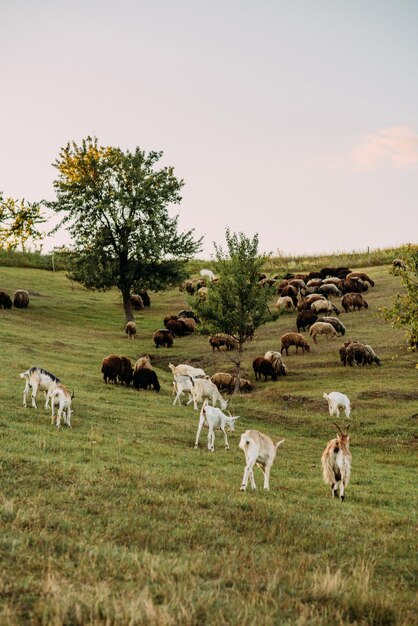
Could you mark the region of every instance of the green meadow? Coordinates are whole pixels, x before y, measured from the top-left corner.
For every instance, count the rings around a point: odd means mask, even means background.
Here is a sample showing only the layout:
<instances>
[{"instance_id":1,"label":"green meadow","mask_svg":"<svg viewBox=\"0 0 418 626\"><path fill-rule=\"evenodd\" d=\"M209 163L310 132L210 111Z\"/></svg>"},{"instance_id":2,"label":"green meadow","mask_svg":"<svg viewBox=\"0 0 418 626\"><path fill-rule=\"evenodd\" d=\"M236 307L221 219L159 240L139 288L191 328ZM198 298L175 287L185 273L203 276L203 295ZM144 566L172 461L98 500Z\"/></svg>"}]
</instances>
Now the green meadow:
<instances>
[{"instance_id":1,"label":"green meadow","mask_svg":"<svg viewBox=\"0 0 418 626\"><path fill-rule=\"evenodd\" d=\"M198 451L193 448L199 415L191 406L172 406L172 376L167 363L190 363L210 373L233 370L227 352L212 352L205 334L176 339L172 349L156 349L151 338L165 316L186 307L185 297L176 289L151 294L151 307L136 314L138 333L134 342L124 335L124 317L119 292L90 292L66 278L65 273L12 267L0 267L0 287L12 295L17 288L27 289L32 296L28 310L0 310L1 371L0 382L0 625L185 625L417 625L417 464L418 382L417 356L406 351L404 334L378 316L378 308L389 304L399 288L399 279L389 273L390 265L374 265L365 269L377 285L364 294L370 309L340 315L348 337L371 345L382 361L382 367L342 367L338 351L344 339L329 342L319 336L317 346L308 338L312 353L284 356L289 375L275 382L253 381L252 360L269 349L278 350L282 333L297 329L293 312L259 329L245 354L243 375L255 383L253 393L232 398L228 409L240 417L229 437L231 450L224 450L222 434L216 433L215 453L207 452L205 431ZM351 430L352 476L344 503L331 499L322 478L320 458L325 445L335 432L323 393L335 390L348 394L352 403ZM18 374L34 365L55 373L74 392L72 428L55 429L39 395L38 410L21 406L24 383ZM254 427L274 438L284 437L271 472L269 493L262 489L262 473L256 469L257 491L239 492L244 468L244 456L237 446L241 432ZM123 354L134 360L148 353L162 385L160 394L104 383L100 370L101 360L110 353Z\"/></svg>"}]
</instances>

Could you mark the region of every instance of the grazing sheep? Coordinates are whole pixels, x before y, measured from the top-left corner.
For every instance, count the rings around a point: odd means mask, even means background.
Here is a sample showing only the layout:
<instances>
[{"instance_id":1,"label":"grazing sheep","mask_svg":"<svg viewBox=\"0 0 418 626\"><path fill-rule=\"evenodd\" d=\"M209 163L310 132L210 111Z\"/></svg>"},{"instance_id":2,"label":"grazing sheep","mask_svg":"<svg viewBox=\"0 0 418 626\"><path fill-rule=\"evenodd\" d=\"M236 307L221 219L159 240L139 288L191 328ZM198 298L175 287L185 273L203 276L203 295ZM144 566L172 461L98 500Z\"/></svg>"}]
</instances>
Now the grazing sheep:
<instances>
[{"instance_id":1,"label":"grazing sheep","mask_svg":"<svg viewBox=\"0 0 418 626\"><path fill-rule=\"evenodd\" d=\"M132 365L130 360L128 357L111 354L104 358L101 365L101 371L103 374L103 378L106 384L110 381L114 382L116 385L118 382L125 383L128 387L132 379Z\"/></svg>"},{"instance_id":2,"label":"grazing sheep","mask_svg":"<svg viewBox=\"0 0 418 626\"><path fill-rule=\"evenodd\" d=\"M31 395L32 397L32 407L37 409L36 398L38 390L44 391L46 395L45 409L48 409L49 401L52 391L61 383L60 379L42 368L36 367L31 367L30 369L20 374L20 378L25 379L25 388L23 394L23 406L27 407L26 400L27 395L31 389L32 391Z\"/></svg>"},{"instance_id":3,"label":"grazing sheep","mask_svg":"<svg viewBox=\"0 0 418 626\"><path fill-rule=\"evenodd\" d=\"M402 259L397 258L392 261L393 268L402 269L406 269L406 264L404 260Z\"/></svg>"},{"instance_id":4,"label":"grazing sheep","mask_svg":"<svg viewBox=\"0 0 418 626\"><path fill-rule=\"evenodd\" d=\"M347 279L341 280L339 284L337 285L342 294L355 293L360 293L368 291L368 284L359 279L351 278L353 279Z\"/></svg>"},{"instance_id":5,"label":"grazing sheep","mask_svg":"<svg viewBox=\"0 0 418 626\"><path fill-rule=\"evenodd\" d=\"M261 469L264 475L264 489L269 490L269 480L271 468L277 453L277 449L285 440L283 439L274 444L270 437L257 430L251 429L245 431L241 436L239 444L239 448L243 450L245 455L246 464L244 472L242 484L240 490L245 492L249 478L251 483L251 488L256 489L253 471L255 464Z\"/></svg>"},{"instance_id":6,"label":"grazing sheep","mask_svg":"<svg viewBox=\"0 0 418 626\"><path fill-rule=\"evenodd\" d=\"M155 344L156 348L158 348L161 346L165 346L170 349L173 345L173 335L170 330L166 329L158 329L153 336L153 340Z\"/></svg>"},{"instance_id":7,"label":"grazing sheep","mask_svg":"<svg viewBox=\"0 0 418 626\"><path fill-rule=\"evenodd\" d=\"M307 328L309 329L311 325L317 321L317 316L315 312L311 310L305 310L299 312L297 316L296 321L297 331L303 330L304 332Z\"/></svg>"},{"instance_id":8,"label":"grazing sheep","mask_svg":"<svg viewBox=\"0 0 418 626\"><path fill-rule=\"evenodd\" d=\"M322 314L326 315L330 315L334 313L339 316L340 311L335 305L328 300L320 300L314 301L311 305L311 310L313 310L317 315Z\"/></svg>"},{"instance_id":9,"label":"grazing sheep","mask_svg":"<svg viewBox=\"0 0 418 626\"><path fill-rule=\"evenodd\" d=\"M203 269L199 271L200 275L203 279L209 279L210 283L211 282L215 279L215 275L212 270L207 269Z\"/></svg>"},{"instance_id":10,"label":"grazing sheep","mask_svg":"<svg viewBox=\"0 0 418 626\"><path fill-rule=\"evenodd\" d=\"M207 399L205 399L201 409L199 423L194 448L198 450L198 443L203 426L208 426L208 450L214 452L215 435L214 431L218 429L223 432L225 440L225 448L229 451L229 445L226 430L226 425L232 433L235 429L235 421L239 419L239 415L234 417L225 415L221 409L209 405Z\"/></svg>"},{"instance_id":11,"label":"grazing sheep","mask_svg":"<svg viewBox=\"0 0 418 626\"><path fill-rule=\"evenodd\" d=\"M316 321L321 322L323 322L331 324L335 329L339 335L345 335L346 329L345 327L338 318L329 316L330 317L322 317L317 319Z\"/></svg>"},{"instance_id":12,"label":"grazing sheep","mask_svg":"<svg viewBox=\"0 0 418 626\"><path fill-rule=\"evenodd\" d=\"M167 330L171 331L173 337L183 337L189 334L194 331L190 331L189 327L186 322L186 318L182 319L179 318L175 319L169 319L165 324Z\"/></svg>"},{"instance_id":13,"label":"grazing sheep","mask_svg":"<svg viewBox=\"0 0 418 626\"><path fill-rule=\"evenodd\" d=\"M215 349L220 350L221 347L225 347L227 351L238 349L239 345L238 341L232 336L224 333L217 333L210 336L208 340L214 352Z\"/></svg>"},{"instance_id":14,"label":"grazing sheep","mask_svg":"<svg viewBox=\"0 0 418 626\"><path fill-rule=\"evenodd\" d=\"M144 303L142 297L138 294L131 294L130 296L130 300L132 307L136 310L140 310L144 307Z\"/></svg>"},{"instance_id":15,"label":"grazing sheep","mask_svg":"<svg viewBox=\"0 0 418 626\"><path fill-rule=\"evenodd\" d=\"M27 291L23 290L16 290L14 294L13 301L13 305L17 308L27 308L29 305L29 294Z\"/></svg>"},{"instance_id":16,"label":"grazing sheep","mask_svg":"<svg viewBox=\"0 0 418 626\"><path fill-rule=\"evenodd\" d=\"M71 428L71 405L74 394L71 394L69 390L63 385L59 383L52 391L50 396L51 402L51 424L55 424L54 414L55 402L58 402L58 407L56 419L56 424L57 428L60 428L61 416L63 415L65 424Z\"/></svg>"},{"instance_id":17,"label":"grazing sheep","mask_svg":"<svg viewBox=\"0 0 418 626\"><path fill-rule=\"evenodd\" d=\"M261 379L262 374L263 375L266 383L268 375L269 377L270 375L273 381L277 381L277 373L271 362L263 357L260 356L254 359L253 364L253 368L256 380Z\"/></svg>"},{"instance_id":18,"label":"grazing sheep","mask_svg":"<svg viewBox=\"0 0 418 626\"><path fill-rule=\"evenodd\" d=\"M338 289L336 285L332 284L324 284L318 287L318 292L323 295L324 295L328 298L334 297L340 297L342 294L340 290Z\"/></svg>"},{"instance_id":19,"label":"grazing sheep","mask_svg":"<svg viewBox=\"0 0 418 626\"><path fill-rule=\"evenodd\" d=\"M280 296L277 301L276 306L278 310L282 309L287 310L294 310L295 306L293 301L291 297L287 296Z\"/></svg>"},{"instance_id":20,"label":"grazing sheep","mask_svg":"<svg viewBox=\"0 0 418 626\"><path fill-rule=\"evenodd\" d=\"M325 322L315 322L310 328L310 335L313 339L314 343L318 343L317 338L318 335L325 335L329 339L335 339L338 335L338 334L333 325Z\"/></svg>"},{"instance_id":21,"label":"grazing sheep","mask_svg":"<svg viewBox=\"0 0 418 626\"><path fill-rule=\"evenodd\" d=\"M12 307L12 301L9 295L4 291L0 291L0 308L9 309L13 308Z\"/></svg>"},{"instance_id":22,"label":"grazing sheep","mask_svg":"<svg viewBox=\"0 0 418 626\"><path fill-rule=\"evenodd\" d=\"M362 272L355 271L348 274L347 273L346 279L353 279L353 278L362 280L364 282L368 282L372 288L375 284L374 282L366 273Z\"/></svg>"},{"instance_id":23,"label":"grazing sheep","mask_svg":"<svg viewBox=\"0 0 418 626\"><path fill-rule=\"evenodd\" d=\"M302 335L298 333L285 333L281 338L281 349L280 351L282 355L284 349L288 357L288 350L290 346L295 346L297 354L299 346L302 350L302 353L306 352L310 352L310 347L307 343Z\"/></svg>"},{"instance_id":24,"label":"grazing sheep","mask_svg":"<svg viewBox=\"0 0 418 626\"><path fill-rule=\"evenodd\" d=\"M363 307L367 309L368 308L368 304L364 298L360 293L347 293L342 299L341 304L347 314L350 310L355 311L357 307L358 311Z\"/></svg>"},{"instance_id":25,"label":"grazing sheep","mask_svg":"<svg viewBox=\"0 0 418 626\"><path fill-rule=\"evenodd\" d=\"M332 284L336 286L338 286L338 284L341 280L341 279L335 276L334 277L330 277L326 278L322 281L322 284Z\"/></svg>"},{"instance_id":26,"label":"grazing sheep","mask_svg":"<svg viewBox=\"0 0 418 626\"><path fill-rule=\"evenodd\" d=\"M348 346L352 343L354 343L350 340L349 340L345 342L344 343L339 349L340 359L344 366L346 366L347 362L347 352Z\"/></svg>"},{"instance_id":27,"label":"grazing sheep","mask_svg":"<svg viewBox=\"0 0 418 626\"><path fill-rule=\"evenodd\" d=\"M177 318L191 318L195 320L196 324L200 324L200 320L198 316L193 311L189 310L182 310L177 314Z\"/></svg>"},{"instance_id":28,"label":"grazing sheep","mask_svg":"<svg viewBox=\"0 0 418 626\"><path fill-rule=\"evenodd\" d=\"M135 372L136 371L144 368L152 370L153 368L151 364L150 356L148 355L144 355L144 356L139 358L134 365L133 371Z\"/></svg>"},{"instance_id":29,"label":"grazing sheep","mask_svg":"<svg viewBox=\"0 0 418 626\"><path fill-rule=\"evenodd\" d=\"M147 291L145 290L138 290L137 295L141 297L143 302L143 306L146 307L150 307L151 303L150 297Z\"/></svg>"},{"instance_id":30,"label":"grazing sheep","mask_svg":"<svg viewBox=\"0 0 418 626\"><path fill-rule=\"evenodd\" d=\"M336 268L332 268L328 267L329 268L322 268L320 271L321 276L324 280L325 279L328 277L337 277Z\"/></svg>"},{"instance_id":31,"label":"grazing sheep","mask_svg":"<svg viewBox=\"0 0 418 626\"><path fill-rule=\"evenodd\" d=\"M207 287L201 287L197 290L197 294L198 296L200 301L206 301L209 292Z\"/></svg>"},{"instance_id":32,"label":"grazing sheep","mask_svg":"<svg viewBox=\"0 0 418 626\"><path fill-rule=\"evenodd\" d=\"M379 366L381 366L381 362L380 358L379 358L371 347L370 345L366 344L363 346L365 347L367 364L372 365L370 364L375 363Z\"/></svg>"},{"instance_id":33,"label":"grazing sheep","mask_svg":"<svg viewBox=\"0 0 418 626\"><path fill-rule=\"evenodd\" d=\"M156 372L153 370L145 367L134 370L132 382L135 389L148 389L156 391L158 393L161 389Z\"/></svg>"},{"instance_id":34,"label":"grazing sheep","mask_svg":"<svg viewBox=\"0 0 418 626\"><path fill-rule=\"evenodd\" d=\"M346 351L346 357L345 361L351 366L354 364L359 365L370 365L375 362L379 366L381 365L381 361L374 352L371 347L358 342L352 342L347 346Z\"/></svg>"},{"instance_id":35,"label":"grazing sheep","mask_svg":"<svg viewBox=\"0 0 418 626\"><path fill-rule=\"evenodd\" d=\"M336 414L338 419L340 413L338 409L343 408L345 411L346 417L350 418L351 407L349 398L346 395L339 392L332 392L328 394L324 392L323 397L328 401L329 412L330 416Z\"/></svg>"},{"instance_id":36,"label":"grazing sheep","mask_svg":"<svg viewBox=\"0 0 418 626\"><path fill-rule=\"evenodd\" d=\"M202 377L203 378L207 378L206 374L203 369L194 367L190 365L186 364L181 364L174 366L171 362L168 366L171 371L174 377L182 375L189 376L196 378Z\"/></svg>"},{"instance_id":37,"label":"grazing sheep","mask_svg":"<svg viewBox=\"0 0 418 626\"><path fill-rule=\"evenodd\" d=\"M217 387L219 391L229 390L231 382L233 377L232 374L221 372L214 374L210 379Z\"/></svg>"},{"instance_id":38,"label":"grazing sheep","mask_svg":"<svg viewBox=\"0 0 418 626\"><path fill-rule=\"evenodd\" d=\"M348 434L349 424L345 428L345 434L338 424L334 424L338 430L337 437L329 441L326 446L322 455L321 460L323 471L323 481L331 487L331 495L333 499L336 496L339 482L340 488L340 500L344 502L345 496L345 488L349 481L351 472L351 454L349 448L350 438Z\"/></svg>"},{"instance_id":39,"label":"grazing sheep","mask_svg":"<svg viewBox=\"0 0 418 626\"><path fill-rule=\"evenodd\" d=\"M239 385L239 392L242 393L247 393L251 392L253 388L251 383L248 379L242 378L240 376ZM237 376L236 375L232 375L231 381L227 391L231 394L235 392Z\"/></svg>"},{"instance_id":40,"label":"grazing sheep","mask_svg":"<svg viewBox=\"0 0 418 626\"><path fill-rule=\"evenodd\" d=\"M128 321L130 322L127 322L125 328L125 332L127 335L128 339L134 339L137 332L136 322L132 321Z\"/></svg>"},{"instance_id":41,"label":"grazing sheep","mask_svg":"<svg viewBox=\"0 0 418 626\"><path fill-rule=\"evenodd\" d=\"M283 376L287 375L287 367L284 362L281 354L277 351L267 351L264 355L264 359L270 361L278 376Z\"/></svg>"}]
</instances>

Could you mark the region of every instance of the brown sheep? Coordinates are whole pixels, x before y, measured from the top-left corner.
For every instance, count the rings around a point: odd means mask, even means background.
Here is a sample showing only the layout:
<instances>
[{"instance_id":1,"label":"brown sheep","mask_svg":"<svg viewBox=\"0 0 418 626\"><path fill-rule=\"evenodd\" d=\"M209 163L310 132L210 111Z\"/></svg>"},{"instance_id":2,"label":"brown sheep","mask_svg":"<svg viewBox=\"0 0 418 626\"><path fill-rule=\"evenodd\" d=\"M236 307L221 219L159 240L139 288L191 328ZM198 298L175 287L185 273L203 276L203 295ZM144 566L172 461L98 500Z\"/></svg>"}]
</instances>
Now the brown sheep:
<instances>
[{"instance_id":1,"label":"brown sheep","mask_svg":"<svg viewBox=\"0 0 418 626\"><path fill-rule=\"evenodd\" d=\"M195 320L193 318L189 317L181 317L177 318L180 319L186 327L188 330L188 334L190 334L194 333L197 329L197 324Z\"/></svg>"},{"instance_id":2,"label":"brown sheep","mask_svg":"<svg viewBox=\"0 0 418 626\"><path fill-rule=\"evenodd\" d=\"M153 369L149 355L143 355L145 356L139 358L136 362L133 369L135 373L138 369Z\"/></svg>"},{"instance_id":3,"label":"brown sheep","mask_svg":"<svg viewBox=\"0 0 418 626\"><path fill-rule=\"evenodd\" d=\"M166 329L158 329L153 336L153 340L155 344L156 348L158 348L161 346L165 346L170 349L173 345L173 335L170 330Z\"/></svg>"},{"instance_id":4,"label":"brown sheep","mask_svg":"<svg viewBox=\"0 0 418 626\"><path fill-rule=\"evenodd\" d=\"M127 335L128 339L134 339L137 332L136 322L132 321L128 321L130 322L127 322L125 328L125 332Z\"/></svg>"},{"instance_id":5,"label":"brown sheep","mask_svg":"<svg viewBox=\"0 0 418 626\"><path fill-rule=\"evenodd\" d=\"M253 368L256 380L260 379L263 374L266 382L269 375L273 381L277 381L277 373L271 362L261 356L254 359L253 364Z\"/></svg>"},{"instance_id":6,"label":"brown sheep","mask_svg":"<svg viewBox=\"0 0 418 626\"><path fill-rule=\"evenodd\" d=\"M29 304L29 294L27 291L23 290L18 290L14 293L13 304L16 308L27 308Z\"/></svg>"},{"instance_id":7,"label":"brown sheep","mask_svg":"<svg viewBox=\"0 0 418 626\"><path fill-rule=\"evenodd\" d=\"M364 292L368 290L368 284L357 278L353 278L351 279L345 279L340 281L337 286L339 290L340 290L342 294L353 293L360 293Z\"/></svg>"},{"instance_id":8,"label":"brown sheep","mask_svg":"<svg viewBox=\"0 0 418 626\"><path fill-rule=\"evenodd\" d=\"M12 307L12 301L10 297L6 292L2 291L0 291L0 308L9 309L13 308Z\"/></svg>"},{"instance_id":9,"label":"brown sheep","mask_svg":"<svg viewBox=\"0 0 418 626\"><path fill-rule=\"evenodd\" d=\"M344 343L339 349L340 359L344 366L346 366L347 362L347 352L348 346L352 343L354 343L350 340L349 340L345 342Z\"/></svg>"},{"instance_id":10,"label":"brown sheep","mask_svg":"<svg viewBox=\"0 0 418 626\"><path fill-rule=\"evenodd\" d=\"M305 331L307 327L309 329L311 325L317 321L317 316L315 312L311 310L304 310L299 313L296 320L297 330L299 333L301 329Z\"/></svg>"},{"instance_id":11,"label":"brown sheep","mask_svg":"<svg viewBox=\"0 0 418 626\"><path fill-rule=\"evenodd\" d=\"M240 378L239 388L239 392L242 393L247 393L251 392L253 387L252 386L251 382L247 379L243 378ZM236 375L232 375L231 381L228 390L228 392L232 394L235 390L236 384Z\"/></svg>"},{"instance_id":12,"label":"brown sheep","mask_svg":"<svg viewBox=\"0 0 418 626\"><path fill-rule=\"evenodd\" d=\"M317 338L318 335L324 335L328 338L334 339L339 335L331 323L322 322L318 322L318 321L311 325L310 330L310 335L313 339L314 343L318 343Z\"/></svg>"},{"instance_id":13,"label":"brown sheep","mask_svg":"<svg viewBox=\"0 0 418 626\"><path fill-rule=\"evenodd\" d=\"M352 342L347 348L347 354L346 361L351 367L353 364L362 365L370 365L375 362L379 367L381 363L380 359L375 353L371 347L357 342Z\"/></svg>"},{"instance_id":14,"label":"brown sheep","mask_svg":"<svg viewBox=\"0 0 418 626\"><path fill-rule=\"evenodd\" d=\"M144 307L144 303L142 297L138 294L130 294L130 299L132 307L136 310L140 310Z\"/></svg>"},{"instance_id":15,"label":"brown sheep","mask_svg":"<svg viewBox=\"0 0 418 626\"><path fill-rule=\"evenodd\" d=\"M212 347L213 352L216 349L220 350L221 347L225 346L226 350L232 350L238 348L238 343L236 339L230 335L223 333L218 333L209 337L209 342Z\"/></svg>"},{"instance_id":16,"label":"brown sheep","mask_svg":"<svg viewBox=\"0 0 418 626\"><path fill-rule=\"evenodd\" d=\"M306 352L310 352L310 347L302 335L298 333L291 332L284 334L281 338L281 354L283 354L283 350L285 350L288 357L288 350L290 346L295 346L297 354L299 346L302 350L302 353Z\"/></svg>"},{"instance_id":17,"label":"brown sheep","mask_svg":"<svg viewBox=\"0 0 418 626\"><path fill-rule=\"evenodd\" d=\"M219 391L228 390L230 386L232 378L233 378L232 374L221 372L215 374L209 379L215 384Z\"/></svg>"},{"instance_id":18,"label":"brown sheep","mask_svg":"<svg viewBox=\"0 0 418 626\"><path fill-rule=\"evenodd\" d=\"M363 307L367 309L369 305L360 293L347 293L342 299L341 304L345 311L348 312L352 309L354 312L357 306L359 311Z\"/></svg>"},{"instance_id":19,"label":"brown sheep","mask_svg":"<svg viewBox=\"0 0 418 626\"><path fill-rule=\"evenodd\" d=\"M101 365L101 370L105 382L107 385L108 380L117 384L118 380L123 384L124 383L129 386L132 379L132 366L129 358L128 357L111 354L104 358Z\"/></svg>"},{"instance_id":20,"label":"brown sheep","mask_svg":"<svg viewBox=\"0 0 418 626\"><path fill-rule=\"evenodd\" d=\"M185 319L178 318L176 319L172 319L168 320L166 324L166 328L172 333L173 337L182 337L191 333L188 327L185 322Z\"/></svg>"},{"instance_id":21,"label":"brown sheep","mask_svg":"<svg viewBox=\"0 0 418 626\"><path fill-rule=\"evenodd\" d=\"M347 273L346 279L350 279L354 278L362 280L364 282L368 282L372 288L375 284L374 282L366 273L362 272L355 271L348 274Z\"/></svg>"}]
</instances>

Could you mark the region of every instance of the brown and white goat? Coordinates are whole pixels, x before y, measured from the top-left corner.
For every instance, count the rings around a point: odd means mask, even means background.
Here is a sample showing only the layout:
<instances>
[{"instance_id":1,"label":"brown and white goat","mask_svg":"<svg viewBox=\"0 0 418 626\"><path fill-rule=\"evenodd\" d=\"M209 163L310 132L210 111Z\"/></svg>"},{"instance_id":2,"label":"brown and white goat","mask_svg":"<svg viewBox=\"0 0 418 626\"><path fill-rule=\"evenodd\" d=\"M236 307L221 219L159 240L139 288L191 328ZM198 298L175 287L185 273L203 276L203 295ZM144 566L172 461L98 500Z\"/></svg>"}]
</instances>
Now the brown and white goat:
<instances>
[{"instance_id":1,"label":"brown and white goat","mask_svg":"<svg viewBox=\"0 0 418 626\"><path fill-rule=\"evenodd\" d=\"M334 423L334 426L338 429L337 437L329 441L323 452L321 459L324 482L331 487L331 496L335 497L339 486L340 501L344 501L345 497L345 488L349 481L351 472L351 454L349 448L350 438L348 434L349 425L345 425L345 433L338 424Z\"/></svg>"}]
</instances>

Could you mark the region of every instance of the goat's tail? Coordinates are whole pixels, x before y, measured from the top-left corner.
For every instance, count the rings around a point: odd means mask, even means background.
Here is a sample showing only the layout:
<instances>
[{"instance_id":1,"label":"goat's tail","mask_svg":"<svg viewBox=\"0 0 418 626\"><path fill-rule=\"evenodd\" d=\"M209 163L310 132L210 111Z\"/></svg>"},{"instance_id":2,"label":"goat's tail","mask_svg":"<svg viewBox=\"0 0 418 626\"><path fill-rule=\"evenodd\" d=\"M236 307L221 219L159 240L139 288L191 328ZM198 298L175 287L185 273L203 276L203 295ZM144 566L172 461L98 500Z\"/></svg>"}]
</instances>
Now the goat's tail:
<instances>
[{"instance_id":1,"label":"goat's tail","mask_svg":"<svg viewBox=\"0 0 418 626\"><path fill-rule=\"evenodd\" d=\"M279 440L279 441L275 443L275 447L277 451L278 447L284 443L285 439L283 439Z\"/></svg>"},{"instance_id":2,"label":"goat's tail","mask_svg":"<svg viewBox=\"0 0 418 626\"><path fill-rule=\"evenodd\" d=\"M73 399L75 396L74 390L73 390L71 395L71 399Z\"/></svg>"}]
</instances>

